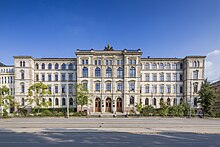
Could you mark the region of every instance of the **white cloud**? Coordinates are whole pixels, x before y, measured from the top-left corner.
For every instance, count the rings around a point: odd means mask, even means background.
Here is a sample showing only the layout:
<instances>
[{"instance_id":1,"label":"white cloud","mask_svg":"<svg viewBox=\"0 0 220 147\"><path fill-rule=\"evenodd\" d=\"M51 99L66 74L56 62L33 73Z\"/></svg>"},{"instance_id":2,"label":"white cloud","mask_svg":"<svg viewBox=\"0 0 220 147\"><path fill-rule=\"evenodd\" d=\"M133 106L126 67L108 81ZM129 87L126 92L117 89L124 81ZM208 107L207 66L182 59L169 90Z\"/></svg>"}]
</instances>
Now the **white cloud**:
<instances>
[{"instance_id":1,"label":"white cloud","mask_svg":"<svg viewBox=\"0 0 220 147\"><path fill-rule=\"evenodd\" d=\"M207 54L207 56L205 64L205 77L208 78L209 81L213 81L220 80L220 50L215 50Z\"/></svg>"}]
</instances>

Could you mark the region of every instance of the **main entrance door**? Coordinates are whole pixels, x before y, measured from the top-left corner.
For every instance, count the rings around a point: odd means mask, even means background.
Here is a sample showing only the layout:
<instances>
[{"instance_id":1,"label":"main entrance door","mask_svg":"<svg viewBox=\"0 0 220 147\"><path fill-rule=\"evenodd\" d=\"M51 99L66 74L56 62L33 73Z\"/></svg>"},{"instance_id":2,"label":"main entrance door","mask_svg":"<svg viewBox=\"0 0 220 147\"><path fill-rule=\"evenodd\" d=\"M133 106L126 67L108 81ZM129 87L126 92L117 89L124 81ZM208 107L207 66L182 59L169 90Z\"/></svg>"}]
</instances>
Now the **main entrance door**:
<instances>
[{"instance_id":1,"label":"main entrance door","mask_svg":"<svg viewBox=\"0 0 220 147\"><path fill-rule=\"evenodd\" d=\"M106 100L106 107L105 112L111 112L111 100L112 99L108 98Z\"/></svg>"},{"instance_id":2,"label":"main entrance door","mask_svg":"<svg viewBox=\"0 0 220 147\"><path fill-rule=\"evenodd\" d=\"M96 98L95 101L95 112L101 112L101 102L100 98Z\"/></svg>"},{"instance_id":3,"label":"main entrance door","mask_svg":"<svg viewBox=\"0 0 220 147\"><path fill-rule=\"evenodd\" d=\"M117 100L117 112L122 112L122 100L123 99L119 98Z\"/></svg>"}]
</instances>

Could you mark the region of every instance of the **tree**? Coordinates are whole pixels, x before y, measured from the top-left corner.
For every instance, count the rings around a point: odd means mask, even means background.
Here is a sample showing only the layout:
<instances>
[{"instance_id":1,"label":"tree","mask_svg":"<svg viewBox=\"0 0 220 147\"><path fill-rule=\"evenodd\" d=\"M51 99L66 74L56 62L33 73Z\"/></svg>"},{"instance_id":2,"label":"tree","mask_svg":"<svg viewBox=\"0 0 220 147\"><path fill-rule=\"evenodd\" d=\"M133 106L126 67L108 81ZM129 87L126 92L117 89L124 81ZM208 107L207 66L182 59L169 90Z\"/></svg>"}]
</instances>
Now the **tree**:
<instances>
[{"instance_id":1,"label":"tree","mask_svg":"<svg viewBox=\"0 0 220 147\"><path fill-rule=\"evenodd\" d=\"M82 109L84 105L88 105L90 101L91 102L93 101L90 99L89 98L91 95L87 89L83 84L76 84L75 87L76 100L75 98L76 102L76 104L81 106L81 112L82 114Z\"/></svg>"},{"instance_id":2,"label":"tree","mask_svg":"<svg viewBox=\"0 0 220 147\"><path fill-rule=\"evenodd\" d=\"M0 115L4 114L3 115L3 116L7 116L8 114L7 110L10 108L10 104L12 104L13 100L11 94L10 96L9 88L8 88L5 86L1 87L0 88L0 110L1 108Z\"/></svg>"},{"instance_id":3,"label":"tree","mask_svg":"<svg viewBox=\"0 0 220 147\"><path fill-rule=\"evenodd\" d=\"M28 94L29 98L26 100L30 105L32 107L37 108L39 114L39 112L40 108L44 107L48 107L49 105L49 101L46 101L44 97L47 95L50 95L51 93L47 85L46 85L41 82L39 83L35 83L34 85L30 86L28 90Z\"/></svg>"},{"instance_id":4,"label":"tree","mask_svg":"<svg viewBox=\"0 0 220 147\"><path fill-rule=\"evenodd\" d=\"M199 92L199 98L198 102L199 102L204 112L204 116L206 114L210 116L214 115L213 114L214 107L216 96L216 94L214 90L212 88L211 90L210 84L207 80L207 79L202 83L201 88Z\"/></svg>"}]
</instances>

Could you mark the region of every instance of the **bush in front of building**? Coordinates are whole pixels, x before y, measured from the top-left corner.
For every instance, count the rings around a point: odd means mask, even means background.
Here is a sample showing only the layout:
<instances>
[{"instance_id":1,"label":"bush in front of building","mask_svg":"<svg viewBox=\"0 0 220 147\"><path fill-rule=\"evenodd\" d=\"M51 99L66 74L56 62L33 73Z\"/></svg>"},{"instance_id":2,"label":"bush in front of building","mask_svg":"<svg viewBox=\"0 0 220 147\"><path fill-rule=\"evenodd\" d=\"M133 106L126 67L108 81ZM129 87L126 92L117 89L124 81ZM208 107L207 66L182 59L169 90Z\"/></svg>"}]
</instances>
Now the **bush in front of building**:
<instances>
[{"instance_id":1,"label":"bush in front of building","mask_svg":"<svg viewBox=\"0 0 220 147\"><path fill-rule=\"evenodd\" d=\"M142 116L151 116L155 114L155 110L153 106L149 105L147 106L145 106L144 109L143 107L141 112Z\"/></svg>"}]
</instances>

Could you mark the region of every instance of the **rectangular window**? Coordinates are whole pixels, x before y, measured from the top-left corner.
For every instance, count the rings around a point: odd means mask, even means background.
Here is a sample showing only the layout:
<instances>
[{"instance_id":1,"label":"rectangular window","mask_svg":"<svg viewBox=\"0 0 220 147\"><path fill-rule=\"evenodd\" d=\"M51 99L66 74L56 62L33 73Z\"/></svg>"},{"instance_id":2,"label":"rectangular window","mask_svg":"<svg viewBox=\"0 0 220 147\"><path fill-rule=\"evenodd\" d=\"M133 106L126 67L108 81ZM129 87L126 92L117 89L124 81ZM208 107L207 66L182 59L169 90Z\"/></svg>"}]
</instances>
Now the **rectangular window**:
<instances>
[{"instance_id":1,"label":"rectangular window","mask_svg":"<svg viewBox=\"0 0 220 147\"><path fill-rule=\"evenodd\" d=\"M120 65L120 60L117 60L117 65Z\"/></svg>"},{"instance_id":2,"label":"rectangular window","mask_svg":"<svg viewBox=\"0 0 220 147\"><path fill-rule=\"evenodd\" d=\"M70 94L74 93L73 92L73 85L69 85L69 89L68 89Z\"/></svg>"},{"instance_id":3,"label":"rectangular window","mask_svg":"<svg viewBox=\"0 0 220 147\"><path fill-rule=\"evenodd\" d=\"M85 62L84 64L84 59L82 59L82 63L84 66Z\"/></svg>"},{"instance_id":4,"label":"rectangular window","mask_svg":"<svg viewBox=\"0 0 220 147\"><path fill-rule=\"evenodd\" d=\"M45 74L42 74L42 81L45 81Z\"/></svg>"},{"instance_id":5,"label":"rectangular window","mask_svg":"<svg viewBox=\"0 0 220 147\"><path fill-rule=\"evenodd\" d=\"M48 85L48 88L50 92L52 91L51 86L52 85Z\"/></svg>"},{"instance_id":6,"label":"rectangular window","mask_svg":"<svg viewBox=\"0 0 220 147\"><path fill-rule=\"evenodd\" d=\"M198 79L198 71L193 71L193 79Z\"/></svg>"},{"instance_id":7,"label":"rectangular window","mask_svg":"<svg viewBox=\"0 0 220 147\"><path fill-rule=\"evenodd\" d=\"M73 74L71 73L69 73L69 81L73 81Z\"/></svg>"},{"instance_id":8,"label":"rectangular window","mask_svg":"<svg viewBox=\"0 0 220 147\"><path fill-rule=\"evenodd\" d=\"M136 60L133 60L133 64L136 65Z\"/></svg>"},{"instance_id":9,"label":"rectangular window","mask_svg":"<svg viewBox=\"0 0 220 147\"><path fill-rule=\"evenodd\" d=\"M146 81L150 81L150 74L145 74L145 77Z\"/></svg>"},{"instance_id":10,"label":"rectangular window","mask_svg":"<svg viewBox=\"0 0 220 147\"><path fill-rule=\"evenodd\" d=\"M84 88L87 90L88 90L88 83L83 83Z\"/></svg>"},{"instance_id":11,"label":"rectangular window","mask_svg":"<svg viewBox=\"0 0 220 147\"><path fill-rule=\"evenodd\" d=\"M132 60L130 60L130 65L132 65Z\"/></svg>"},{"instance_id":12,"label":"rectangular window","mask_svg":"<svg viewBox=\"0 0 220 147\"><path fill-rule=\"evenodd\" d=\"M169 85L167 85L167 93L170 94L171 92L171 86Z\"/></svg>"},{"instance_id":13,"label":"rectangular window","mask_svg":"<svg viewBox=\"0 0 220 147\"><path fill-rule=\"evenodd\" d=\"M174 85L173 88L173 93L176 93L176 85Z\"/></svg>"},{"instance_id":14,"label":"rectangular window","mask_svg":"<svg viewBox=\"0 0 220 147\"><path fill-rule=\"evenodd\" d=\"M51 74L48 74L48 81L52 81L52 79Z\"/></svg>"},{"instance_id":15,"label":"rectangular window","mask_svg":"<svg viewBox=\"0 0 220 147\"><path fill-rule=\"evenodd\" d=\"M65 85L62 85L62 93L64 94L66 92L65 87Z\"/></svg>"},{"instance_id":16,"label":"rectangular window","mask_svg":"<svg viewBox=\"0 0 220 147\"><path fill-rule=\"evenodd\" d=\"M155 72L153 75L153 81L157 81L157 74Z\"/></svg>"},{"instance_id":17,"label":"rectangular window","mask_svg":"<svg viewBox=\"0 0 220 147\"><path fill-rule=\"evenodd\" d=\"M25 84L21 85L21 92L24 93L25 91L25 85L23 85Z\"/></svg>"},{"instance_id":18,"label":"rectangular window","mask_svg":"<svg viewBox=\"0 0 220 147\"><path fill-rule=\"evenodd\" d=\"M125 64L124 63L122 59L121 61L121 65Z\"/></svg>"},{"instance_id":19,"label":"rectangular window","mask_svg":"<svg viewBox=\"0 0 220 147\"><path fill-rule=\"evenodd\" d=\"M197 93L198 91L198 84L196 83L193 84L193 89L194 93Z\"/></svg>"},{"instance_id":20,"label":"rectangular window","mask_svg":"<svg viewBox=\"0 0 220 147\"><path fill-rule=\"evenodd\" d=\"M135 89L135 82L130 82L129 85L129 89L130 91L134 91Z\"/></svg>"},{"instance_id":21,"label":"rectangular window","mask_svg":"<svg viewBox=\"0 0 220 147\"><path fill-rule=\"evenodd\" d=\"M166 81L171 81L171 74L167 73L166 76Z\"/></svg>"},{"instance_id":22,"label":"rectangular window","mask_svg":"<svg viewBox=\"0 0 220 147\"><path fill-rule=\"evenodd\" d=\"M95 88L96 91L100 91L100 83L96 83Z\"/></svg>"},{"instance_id":23,"label":"rectangular window","mask_svg":"<svg viewBox=\"0 0 220 147\"><path fill-rule=\"evenodd\" d=\"M58 74L55 74L55 81L58 81Z\"/></svg>"},{"instance_id":24,"label":"rectangular window","mask_svg":"<svg viewBox=\"0 0 220 147\"><path fill-rule=\"evenodd\" d=\"M62 81L63 81L67 80L65 78L65 74L61 74L62 76Z\"/></svg>"},{"instance_id":25,"label":"rectangular window","mask_svg":"<svg viewBox=\"0 0 220 147\"><path fill-rule=\"evenodd\" d=\"M157 85L153 85L153 93L157 93Z\"/></svg>"},{"instance_id":26,"label":"rectangular window","mask_svg":"<svg viewBox=\"0 0 220 147\"><path fill-rule=\"evenodd\" d=\"M160 74L160 81L164 81L164 74Z\"/></svg>"},{"instance_id":27,"label":"rectangular window","mask_svg":"<svg viewBox=\"0 0 220 147\"><path fill-rule=\"evenodd\" d=\"M39 75L37 73L36 77L36 81L39 81Z\"/></svg>"},{"instance_id":28,"label":"rectangular window","mask_svg":"<svg viewBox=\"0 0 220 147\"><path fill-rule=\"evenodd\" d=\"M111 91L111 83L106 83L106 91Z\"/></svg>"},{"instance_id":29,"label":"rectangular window","mask_svg":"<svg viewBox=\"0 0 220 147\"><path fill-rule=\"evenodd\" d=\"M88 59L86 59L86 65L88 65Z\"/></svg>"},{"instance_id":30,"label":"rectangular window","mask_svg":"<svg viewBox=\"0 0 220 147\"><path fill-rule=\"evenodd\" d=\"M101 65L101 60L98 60L98 65Z\"/></svg>"},{"instance_id":31,"label":"rectangular window","mask_svg":"<svg viewBox=\"0 0 220 147\"><path fill-rule=\"evenodd\" d=\"M109 60L109 64L112 65L112 60Z\"/></svg>"},{"instance_id":32,"label":"rectangular window","mask_svg":"<svg viewBox=\"0 0 220 147\"><path fill-rule=\"evenodd\" d=\"M164 93L164 86L162 84L160 87L160 93Z\"/></svg>"},{"instance_id":33,"label":"rectangular window","mask_svg":"<svg viewBox=\"0 0 220 147\"><path fill-rule=\"evenodd\" d=\"M183 93L183 86L180 86L180 93Z\"/></svg>"},{"instance_id":34,"label":"rectangular window","mask_svg":"<svg viewBox=\"0 0 220 147\"><path fill-rule=\"evenodd\" d=\"M97 65L98 64L96 59L95 61L95 65Z\"/></svg>"},{"instance_id":35,"label":"rectangular window","mask_svg":"<svg viewBox=\"0 0 220 147\"><path fill-rule=\"evenodd\" d=\"M173 75L173 81L177 81L177 74L175 72Z\"/></svg>"},{"instance_id":36,"label":"rectangular window","mask_svg":"<svg viewBox=\"0 0 220 147\"><path fill-rule=\"evenodd\" d=\"M117 91L122 91L123 90L123 86L121 82L119 83L117 83Z\"/></svg>"},{"instance_id":37,"label":"rectangular window","mask_svg":"<svg viewBox=\"0 0 220 147\"><path fill-rule=\"evenodd\" d=\"M55 93L58 93L58 86L55 86Z\"/></svg>"},{"instance_id":38,"label":"rectangular window","mask_svg":"<svg viewBox=\"0 0 220 147\"><path fill-rule=\"evenodd\" d=\"M184 75L180 74L180 81L183 81L183 76Z\"/></svg>"},{"instance_id":39,"label":"rectangular window","mask_svg":"<svg viewBox=\"0 0 220 147\"><path fill-rule=\"evenodd\" d=\"M145 88L145 93L149 93L149 87L148 84Z\"/></svg>"}]
</instances>

